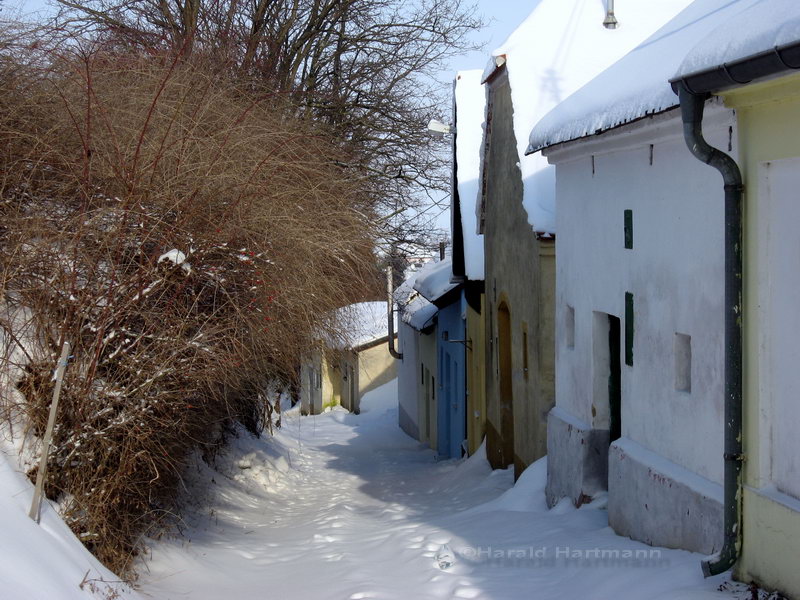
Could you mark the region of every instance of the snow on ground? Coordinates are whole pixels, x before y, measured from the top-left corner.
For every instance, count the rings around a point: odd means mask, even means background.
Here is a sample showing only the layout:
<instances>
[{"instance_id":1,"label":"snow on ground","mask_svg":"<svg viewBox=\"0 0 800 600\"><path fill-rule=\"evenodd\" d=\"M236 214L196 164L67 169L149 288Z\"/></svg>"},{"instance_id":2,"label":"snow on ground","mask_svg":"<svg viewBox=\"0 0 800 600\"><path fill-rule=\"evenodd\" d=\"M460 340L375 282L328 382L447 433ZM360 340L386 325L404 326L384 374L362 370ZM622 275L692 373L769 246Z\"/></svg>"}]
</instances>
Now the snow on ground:
<instances>
[{"instance_id":1,"label":"snow on ground","mask_svg":"<svg viewBox=\"0 0 800 600\"><path fill-rule=\"evenodd\" d=\"M616 536L608 526L603 497L576 510L568 501L548 510L544 503L545 459L529 467L514 487L510 471L491 471L482 452L466 460L435 461L433 452L405 435L397 426L396 379L365 396L359 417L337 408L318 416L300 417L295 409L283 414L284 426L273 438L258 440L243 433L217 462L215 470L198 461L194 485L211 482L212 496L199 500L186 519L182 536L152 542L149 558L141 563L143 593L157 599L210 599L263 597L313 599L409 599L468 598L485 599L554 598L682 599L745 598L747 593L723 576L702 580L699 554L654 548ZM638 553L640 558L626 558L626 552Z\"/></svg>"},{"instance_id":2,"label":"snow on ground","mask_svg":"<svg viewBox=\"0 0 800 600\"><path fill-rule=\"evenodd\" d=\"M0 426L0 538L0 599L5 600L47 600L98 599L141 600L141 596L119 582L119 578L99 563L75 536L59 515L54 504L46 499L42 501L39 525L28 517L35 488L25 474L35 464L34 460L39 453L38 442L30 435L26 436L22 420L11 408L23 401L13 384L19 377L20 364L24 364L23 351L16 345L8 346L4 331L0 328L0 409L5 420ZM5 320L12 321L29 353L37 353L31 330L21 324L31 321L27 311L12 311L0 303L0 312Z\"/></svg>"},{"instance_id":3,"label":"snow on ground","mask_svg":"<svg viewBox=\"0 0 800 600\"><path fill-rule=\"evenodd\" d=\"M33 486L17 465L16 451L4 435L0 456L0 574L0 598L7 600L36 600L141 599L139 595L120 584L117 577L101 565L86 549L62 520L50 502L45 500L42 504L40 525L28 517L33 495Z\"/></svg>"}]
</instances>

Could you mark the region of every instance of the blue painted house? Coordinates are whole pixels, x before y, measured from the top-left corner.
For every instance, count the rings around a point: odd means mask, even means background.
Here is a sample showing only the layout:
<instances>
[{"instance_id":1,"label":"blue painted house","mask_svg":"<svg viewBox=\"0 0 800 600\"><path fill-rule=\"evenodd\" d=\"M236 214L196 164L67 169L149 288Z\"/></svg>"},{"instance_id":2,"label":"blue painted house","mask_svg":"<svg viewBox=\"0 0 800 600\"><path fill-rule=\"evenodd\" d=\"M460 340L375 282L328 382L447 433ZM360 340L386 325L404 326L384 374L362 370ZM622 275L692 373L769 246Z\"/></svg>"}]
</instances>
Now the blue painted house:
<instances>
[{"instance_id":1,"label":"blue painted house","mask_svg":"<svg viewBox=\"0 0 800 600\"><path fill-rule=\"evenodd\" d=\"M465 388L466 376L466 301L460 285L452 299L447 299L448 303L439 309L437 338L438 374L441 383L438 406L438 422L439 456L458 459L467 453L466 398Z\"/></svg>"},{"instance_id":2,"label":"blue painted house","mask_svg":"<svg viewBox=\"0 0 800 600\"><path fill-rule=\"evenodd\" d=\"M418 277L413 288L438 308L436 330L437 371L436 375L437 387L436 393L437 435L436 451L441 458L461 458L466 452L466 393L465 389L466 371L466 302L463 292L463 285L452 281L452 260L448 256Z\"/></svg>"}]
</instances>

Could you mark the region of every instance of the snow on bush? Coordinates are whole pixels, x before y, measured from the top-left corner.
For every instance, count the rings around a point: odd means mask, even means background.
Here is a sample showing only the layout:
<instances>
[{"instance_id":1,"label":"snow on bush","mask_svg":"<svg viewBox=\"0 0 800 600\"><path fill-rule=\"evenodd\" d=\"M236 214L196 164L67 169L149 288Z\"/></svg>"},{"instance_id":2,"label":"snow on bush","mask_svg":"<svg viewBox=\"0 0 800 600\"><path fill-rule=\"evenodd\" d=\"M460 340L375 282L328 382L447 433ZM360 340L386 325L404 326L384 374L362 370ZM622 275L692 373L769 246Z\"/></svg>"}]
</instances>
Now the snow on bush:
<instances>
[{"instance_id":1,"label":"snow on bush","mask_svg":"<svg viewBox=\"0 0 800 600\"><path fill-rule=\"evenodd\" d=\"M182 475L191 452L211 453L235 421L258 433L270 422L273 406L265 391L268 380L292 383L299 358L321 326L318 315L359 299L373 282L373 198L357 179L337 166L345 154L325 128L301 116L286 100L234 81L226 71L196 57L175 57L75 43L58 52L34 46L27 55L8 51L0 64L0 155L3 177L0 187L0 274L5 312L0 318L7 342L5 371L11 374L23 399L3 399L5 415L26 414L33 446L46 425L55 356L64 340L71 341L74 355L67 370L49 463L45 493L60 502L66 520L81 540L109 567L126 576L143 535L152 534L176 511Z\"/></svg>"}]
</instances>

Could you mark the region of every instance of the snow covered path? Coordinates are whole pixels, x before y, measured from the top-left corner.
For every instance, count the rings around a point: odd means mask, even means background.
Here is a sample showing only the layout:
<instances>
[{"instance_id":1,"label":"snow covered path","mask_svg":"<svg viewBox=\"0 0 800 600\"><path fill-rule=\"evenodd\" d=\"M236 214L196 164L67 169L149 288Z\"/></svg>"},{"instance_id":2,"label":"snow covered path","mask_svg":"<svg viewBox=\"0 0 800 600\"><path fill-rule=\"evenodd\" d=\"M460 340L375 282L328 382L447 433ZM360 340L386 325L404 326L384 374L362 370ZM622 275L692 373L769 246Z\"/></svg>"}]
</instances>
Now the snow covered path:
<instances>
[{"instance_id":1,"label":"snow covered path","mask_svg":"<svg viewBox=\"0 0 800 600\"><path fill-rule=\"evenodd\" d=\"M365 410L358 417L339 410L314 417L284 415L284 427L273 439L255 440L243 434L225 456L217 458L217 470L198 464L198 480L212 480L213 496L198 503L184 530L185 538L165 539L152 544L152 557L142 565L142 595L160 599L222 600L228 598L370 599L669 598L692 599L745 597L743 590L717 591L718 586L732 587L724 576L703 581L697 555L679 551L655 549L614 535L607 525L602 499L576 510L567 502L547 511L543 496L545 460L531 467L514 487L510 471L491 471L480 453L468 460L436 462L433 453L403 434L396 425L396 385L394 381L374 392L361 403ZM647 554L647 560L625 558L625 550Z\"/></svg>"}]
</instances>

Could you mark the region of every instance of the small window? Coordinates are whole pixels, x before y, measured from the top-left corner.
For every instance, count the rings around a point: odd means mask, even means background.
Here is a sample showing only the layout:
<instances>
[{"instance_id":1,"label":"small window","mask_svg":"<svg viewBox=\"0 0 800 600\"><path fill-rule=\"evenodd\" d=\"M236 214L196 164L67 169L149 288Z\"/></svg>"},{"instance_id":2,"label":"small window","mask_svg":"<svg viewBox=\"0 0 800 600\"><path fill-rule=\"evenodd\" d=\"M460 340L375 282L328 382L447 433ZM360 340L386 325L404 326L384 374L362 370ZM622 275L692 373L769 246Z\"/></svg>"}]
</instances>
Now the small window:
<instances>
[{"instance_id":1,"label":"small window","mask_svg":"<svg viewBox=\"0 0 800 600\"><path fill-rule=\"evenodd\" d=\"M675 332L674 342L675 378L675 390L683 392L691 393L691 365L692 361L691 352L691 336Z\"/></svg>"},{"instance_id":2,"label":"small window","mask_svg":"<svg viewBox=\"0 0 800 600\"><path fill-rule=\"evenodd\" d=\"M567 305L567 308L565 318L565 325L566 347L572 349L575 345L575 312L574 307Z\"/></svg>"}]
</instances>

